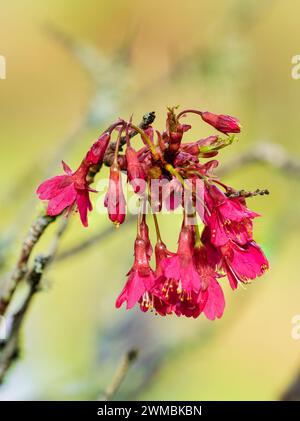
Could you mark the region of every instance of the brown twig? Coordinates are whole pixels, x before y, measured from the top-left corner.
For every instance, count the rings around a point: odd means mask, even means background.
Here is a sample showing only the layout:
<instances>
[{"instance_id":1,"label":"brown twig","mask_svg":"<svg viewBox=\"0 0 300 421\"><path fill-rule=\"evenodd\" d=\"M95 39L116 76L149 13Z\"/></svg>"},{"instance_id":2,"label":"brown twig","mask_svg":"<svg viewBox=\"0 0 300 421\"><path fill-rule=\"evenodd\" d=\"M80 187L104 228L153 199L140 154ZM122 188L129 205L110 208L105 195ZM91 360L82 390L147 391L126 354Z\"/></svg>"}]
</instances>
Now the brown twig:
<instances>
[{"instance_id":1,"label":"brown twig","mask_svg":"<svg viewBox=\"0 0 300 421\"><path fill-rule=\"evenodd\" d=\"M56 217L53 217L45 215L42 215L37 217L35 221L33 222L29 231L23 243L20 254L17 261L16 265L13 271L9 277L5 280L1 286L0 297L0 315L4 315L18 284L25 276L28 270L28 261L33 250L33 249L47 228L51 223L55 221Z\"/></svg>"},{"instance_id":2,"label":"brown twig","mask_svg":"<svg viewBox=\"0 0 300 421\"><path fill-rule=\"evenodd\" d=\"M41 215L33 223L29 232L25 239L18 259L15 268L11 274L4 282L1 286L0 295L0 315L4 315L15 291L18 284L26 275L28 268L28 261L34 247L48 226L55 221L56 217L52 217L45 215ZM138 126L145 130L155 119L155 112L151 112L144 115L140 124ZM89 184L93 183L96 175L100 171L100 166L94 166L90 171L87 177L87 180ZM131 132L131 137L135 136L138 132Z\"/></svg>"},{"instance_id":3,"label":"brown twig","mask_svg":"<svg viewBox=\"0 0 300 421\"><path fill-rule=\"evenodd\" d=\"M43 274L53 259L56 253L59 241L67 226L68 219L63 217L61 226L58 230L52 245L49 251L46 255L38 255L35 259L32 269L29 272L28 267L29 259L35 246L49 225L57 219L57 217L50 217L46 215L41 215L33 223L23 243L20 254L15 267L12 273L1 287L0 296L0 315L4 315L21 280L26 279L29 285L29 288L25 296L18 312L13 315L10 332L0 350L0 384L2 381L7 371L12 363L18 355L19 337L19 333L30 304L35 294L39 289ZM155 113L149 113L144 116L140 126L145 129L155 118ZM89 183L93 182L97 172L95 169L89 176ZM111 228L108 233L112 232Z\"/></svg>"},{"instance_id":4,"label":"brown twig","mask_svg":"<svg viewBox=\"0 0 300 421\"><path fill-rule=\"evenodd\" d=\"M229 191L225 193L227 197L232 198L249 198L254 197L259 195L261 196L270 194L268 189L257 189L254 191L248 191L241 189L243 190L233 191Z\"/></svg>"},{"instance_id":5,"label":"brown twig","mask_svg":"<svg viewBox=\"0 0 300 421\"><path fill-rule=\"evenodd\" d=\"M125 378L131 366L136 360L138 356L138 349L131 349L126 353L117 369L115 374L110 384L104 393L98 400L103 401L108 401L113 399L119 389Z\"/></svg>"},{"instance_id":6,"label":"brown twig","mask_svg":"<svg viewBox=\"0 0 300 421\"><path fill-rule=\"evenodd\" d=\"M142 129L142 130L146 130L154 121L156 116L154 111L153 111L144 115L142 120L138 127ZM111 167L114 156L116 142L111 142L105 154L104 159L104 164ZM126 142L126 136L122 136L120 141L120 145L119 150L121 151ZM133 129L129 134L130 138L134 137L139 133Z\"/></svg>"},{"instance_id":7,"label":"brown twig","mask_svg":"<svg viewBox=\"0 0 300 421\"><path fill-rule=\"evenodd\" d=\"M281 401L300 401L300 370L299 370L296 375L292 382L283 393L281 397L280 398Z\"/></svg>"},{"instance_id":8,"label":"brown twig","mask_svg":"<svg viewBox=\"0 0 300 421\"><path fill-rule=\"evenodd\" d=\"M59 243L61 237L67 228L68 220L67 218L62 218L60 226L57 231L54 239L47 254L38 255L35 259L31 270L27 273L26 280L28 284L28 288L23 298L22 303L19 309L12 317L10 329L5 340L0 349L0 384L2 383L6 373L13 362L19 356L19 338L20 330L24 321L24 320L34 296L41 289L41 281L46 269L53 259L57 250Z\"/></svg>"}]
</instances>

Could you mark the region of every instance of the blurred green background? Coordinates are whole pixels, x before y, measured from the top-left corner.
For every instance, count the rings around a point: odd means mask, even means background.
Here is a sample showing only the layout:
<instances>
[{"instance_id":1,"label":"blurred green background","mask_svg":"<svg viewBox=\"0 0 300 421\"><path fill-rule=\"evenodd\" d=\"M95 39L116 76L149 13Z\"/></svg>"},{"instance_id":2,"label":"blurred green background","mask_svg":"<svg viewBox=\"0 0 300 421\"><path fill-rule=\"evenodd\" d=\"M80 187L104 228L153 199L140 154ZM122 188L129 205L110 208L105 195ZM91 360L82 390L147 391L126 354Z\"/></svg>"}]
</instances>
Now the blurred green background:
<instances>
[{"instance_id":1,"label":"blurred green background","mask_svg":"<svg viewBox=\"0 0 300 421\"><path fill-rule=\"evenodd\" d=\"M132 112L137 123L145 112L155 110L157 114L156 126L163 128L166 106L179 104L184 107L205 109L238 117L244 127L239 141L220 153L221 166L265 141L281 146L295 159L300 159L300 148L298 140L300 81L291 78L291 57L300 53L299 2L294 0L210 0L165 0L66 1L1 0L0 29L0 52L7 60L7 79L0 80L1 198L1 216L0 261L3 274L10 270L16 258L21 242L39 205L34 190L41 180L58 172L62 158L74 169L91 143L108 124L120 116L128 119ZM225 287L226 307L222 320L210 322L203 317L194 320L172 317L164 318L135 311L115 310L114 303L132 262L133 225L128 223L101 242L75 257L55 262L47 273L41 293L36 296L22 332L22 359L13 367L0 391L0 399L96 399L107 386L125 351L137 346L141 354L115 398L122 399L188 399L192 400L277 399L293 378L300 363L300 342L291 338L291 318L300 312L298 263L300 226L299 221L299 180L271 165L252 164L226 174L226 181L236 187L245 189L268 188L271 196L250 199L250 207L264 216L256 221L255 238L264 248L272 264L269 273L235 292ZM64 251L108 227L108 218L93 212L88 229L83 229L77 217L73 217L59 250ZM175 246L179 227L179 216L161 217L164 238L172 250ZM194 124L192 137L197 139L211 133L198 119L190 118ZM54 232L53 225L36 251L45 250Z\"/></svg>"}]
</instances>

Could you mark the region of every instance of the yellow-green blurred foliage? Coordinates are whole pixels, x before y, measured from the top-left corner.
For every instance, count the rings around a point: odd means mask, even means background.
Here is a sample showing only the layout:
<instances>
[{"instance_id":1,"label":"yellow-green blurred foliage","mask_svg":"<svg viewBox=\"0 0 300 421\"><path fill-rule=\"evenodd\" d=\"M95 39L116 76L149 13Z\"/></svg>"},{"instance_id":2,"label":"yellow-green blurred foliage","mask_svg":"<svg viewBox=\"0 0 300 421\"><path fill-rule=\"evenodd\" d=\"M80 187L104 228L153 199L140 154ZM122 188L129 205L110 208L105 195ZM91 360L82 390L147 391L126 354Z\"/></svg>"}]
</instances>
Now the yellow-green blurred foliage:
<instances>
[{"instance_id":1,"label":"yellow-green blurred foliage","mask_svg":"<svg viewBox=\"0 0 300 421\"><path fill-rule=\"evenodd\" d=\"M89 145L108 124L120 116L127 118L133 113L136 121L146 112L156 110L158 127L164 125L166 105L178 105L237 115L244 127L239 141L220 153L221 165L263 141L271 141L284 147L291 156L300 160L300 148L298 140L300 81L291 78L291 57L300 53L299 1L277 0L165 0L126 0L0 1L0 54L7 58L7 79L0 80L1 198L1 262L3 274L12 267L24 235L36 211L38 201L34 194L37 183L47 176L56 174L62 158L74 169ZM106 386L122 356L131 345L140 348L139 362L132 369L118 394L119 398L142 399L276 399L290 381L300 362L300 342L291 338L291 318L300 312L300 282L298 269L300 224L299 219L300 182L270 166L256 164L238 170L226 177L226 182L245 189L268 188L271 196L250 199L252 208L263 215L256 223L256 239L265 248L271 263L270 272L252 284L235 292L225 287L226 308L223 320L210 322L201 317L194 321L115 309L114 302L132 262L133 225L126 224L108 238L81 254L54 264L44 280L44 290L36 296L22 332L22 359L12 368L0 394L0 399L95 399ZM109 226L107 217L94 212L87 229L82 228L77 215L73 218L60 247L61 252ZM178 216L161 217L164 237L172 249L175 245L180 223ZM197 119L191 118L194 125L192 135L198 138L211 132ZM54 231L52 226L37 250L45 250Z\"/></svg>"}]
</instances>

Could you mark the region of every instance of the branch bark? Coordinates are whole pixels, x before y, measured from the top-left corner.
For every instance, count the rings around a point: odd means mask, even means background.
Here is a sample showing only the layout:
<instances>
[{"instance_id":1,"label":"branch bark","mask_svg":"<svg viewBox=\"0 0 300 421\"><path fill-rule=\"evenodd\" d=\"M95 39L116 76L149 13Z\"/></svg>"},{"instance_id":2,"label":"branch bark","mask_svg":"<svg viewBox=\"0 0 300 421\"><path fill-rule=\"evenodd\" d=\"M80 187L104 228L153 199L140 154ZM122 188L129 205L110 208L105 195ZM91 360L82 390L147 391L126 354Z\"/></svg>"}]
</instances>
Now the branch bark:
<instances>
[{"instance_id":1,"label":"branch bark","mask_svg":"<svg viewBox=\"0 0 300 421\"><path fill-rule=\"evenodd\" d=\"M53 217L45 215L41 215L33 222L29 231L24 241L17 261L15 267L12 272L10 276L5 280L1 286L0 297L0 316L4 315L19 282L24 278L28 271L28 262L31 254L35 246L50 224L55 221L56 217Z\"/></svg>"},{"instance_id":2,"label":"branch bark","mask_svg":"<svg viewBox=\"0 0 300 421\"><path fill-rule=\"evenodd\" d=\"M136 360L138 356L138 349L131 349L126 353L117 369L112 381L102 396L97 400L102 401L108 401L113 399L123 382L128 373L131 366Z\"/></svg>"},{"instance_id":3,"label":"branch bark","mask_svg":"<svg viewBox=\"0 0 300 421\"><path fill-rule=\"evenodd\" d=\"M289 386L288 387L283 393L280 399L282 401L300 401L300 370L299 370L296 375L296 376Z\"/></svg>"},{"instance_id":4,"label":"branch bark","mask_svg":"<svg viewBox=\"0 0 300 421\"><path fill-rule=\"evenodd\" d=\"M10 331L6 339L0 348L0 382L1 384L7 371L13 362L19 355L19 333L24 320L34 296L39 291L42 278L46 269L53 260L55 256L59 243L61 237L67 228L68 218L62 218L61 226L58 230L48 253L43 255L37 255L30 271L28 268L28 263L34 248L50 224L55 221L58 217L52 217L45 215L40 215L33 223L24 241L16 264L11 274L1 286L0 295L0 316L6 315L8 307L20 282L24 279L28 282L29 286L18 312L13 315ZM139 126L145 130L154 120L155 112L145 114ZM92 172L88 175L88 182L92 183L96 174L100 168L94 168ZM136 132L131 135L136 136ZM110 229L109 233L114 230Z\"/></svg>"},{"instance_id":5,"label":"branch bark","mask_svg":"<svg viewBox=\"0 0 300 421\"><path fill-rule=\"evenodd\" d=\"M65 218L61 220L61 224L57 231L54 239L48 253L36 256L31 270L27 273L26 280L28 284L28 288L24 296L19 309L12 317L11 326L6 339L2 344L0 350L0 384L3 382L5 375L13 362L15 361L19 354L19 342L20 330L24 322L26 315L34 297L41 288L41 281L45 271L53 259L58 247L60 239L67 227L68 219Z\"/></svg>"}]
</instances>

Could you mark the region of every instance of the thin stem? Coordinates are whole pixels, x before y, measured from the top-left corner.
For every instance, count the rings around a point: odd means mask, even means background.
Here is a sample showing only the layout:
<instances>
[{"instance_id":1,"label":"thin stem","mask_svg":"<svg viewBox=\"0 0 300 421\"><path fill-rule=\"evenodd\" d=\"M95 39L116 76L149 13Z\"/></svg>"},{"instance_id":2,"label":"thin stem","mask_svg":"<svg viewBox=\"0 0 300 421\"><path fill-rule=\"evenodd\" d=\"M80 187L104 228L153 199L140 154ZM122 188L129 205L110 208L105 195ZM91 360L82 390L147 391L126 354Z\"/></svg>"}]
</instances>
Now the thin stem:
<instances>
[{"instance_id":1,"label":"thin stem","mask_svg":"<svg viewBox=\"0 0 300 421\"><path fill-rule=\"evenodd\" d=\"M188 189L188 187L185 182L183 178L177 170L170 164L166 164L165 167L166 170L172 175L178 179L184 188Z\"/></svg>"},{"instance_id":2,"label":"thin stem","mask_svg":"<svg viewBox=\"0 0 300 421\"><path fill-rule=\"evenodd\" d=\"M107 132L111 134L113 130L114 130L119 126L124 126L126 124L124 120L122 119L119 120L108 127L102 134L105 134Z\"/></svg>"},{"instance_id":3,"label":"thin stem","mask_svg":"<svg viewBox=\"0 0 300 421\"><path fill-rule=\"evenodd\" d=\"M178 119L184 115L188 113L191 113L196 114L202 116L202 112L197 110L189 109L181 111L177 116L177 120Z\"/></svg>"},{"instance_id":4,"label":"thin stem","mask_svg":"<svg viewBox=\"0 0 300 421\"><path fill-rule=\"evenodd\" d=\"M111 166L113 161L116 143L115 142L111 142L108 147L105 153L103 161L105 165L110 167ZM153 122L155 118L155 112L149 112L143 116L142 120L139 124L139 127L144 130L148 128ZM120 120L120 121L109 127L106 131L109 131L121 124L127 124L124 120ZM122 136L120 141L120 145L119 150L120 151L122 147L126 144L126 136ZM132 130L129 134L130 139L138 134L137 130Z\"/></svg>"},{"instance_id":5,"label":"thin stem","mask_svg":"<svg viewBox=\"0 0 300 421\"><path fill-rule=\"evenodd\" d=\"M99 399L99 401L108 401L112 399L115 395L119 389L125 378L131 366L136 360L138 356L138 349L131 349L126 353L121 362L110 384L107 388L103 395Z\"/></svg>"},{"instance_id":6,"label":"thin stem","mask_svg":"<svg viewBox=\"0 0 300 421\"><path fill-rule=\"evenodd\" d=\"M140 197L139 202L139 209L137 221L137 234L140 238L141 235L141 232L140 227L142 219L142 200Z\"/></svg>"},{"instance_id":7,"label":"thin stem","mask_svg":"<svg viewBox=\"0 0 300 421\"><path fill-rule=\"evenodd\" d=\"M198 224L195 224L194 229L195 227L195 248L200 248L202 244L201 239L199 228Z\"/></svg>"},{"instance_id":8,"label":"thin stem","mask_svg":"<svg viewBox=\"0 0 300 421\"><path fill-rule=\"evenodd\" d=\"M125 135L126 143L127 147L130 147L131 146L130 135L129 137L129 132L128 128L129 130L129 125L126 126Z\"/></svg>"},{"instance_id":9,"label":"thin stem","mask_svg":"<svg viewBox=\"0 0 300 421\"><path fill-rule=\"evenodd\" d=\"M132 123L132 120L133 116L132 114L129 120L129 122L126 126L125 131L125 136L126 144L127 146L131 146L131 144L130 139L131 141L131 136L129 134L129 128Z\"/></svg>"},{"instance_id":10,"label":"thin stem","mask_svg":"<svg viewBox=\"0 0 300 421\"><path fill-rule=\"evenodd\" d=\"M187 225L187 214L185 209L183 209L183 224L182 222L183 226L185 226Z\"/></svg>"},{"instance_id":11,"label":"thin stem","mask_svg":"<svg viewBox=\"0 0 300 421\"><path fill-rule=\"evenodd\" d=\"M131 123L130 125L134 130L140 134L142 138L147 144L154 158L157 160L159 157L155 147L148 135L139 127Z\"/></svg>"},{"instance_id":12,"label":"thin stem","mask_svg":"<svg viewBox=\"0 0 300 421\"><path fill-rule=\"evenodd\" d=\"M225 189L227 191L229 190L228 186L220 181L221 180L215 179L213 179L213 182L219 185Z\"/></svg>"},{"instance_id":13,"label":"thin stem","mask_svg":"<svg viewBox=\"0 0 300 421\"><path fill-rule=\"evenodd\" d=\"M158 220L156 215L152 210L152 214L154 222L155 228L157 239L158 242L161 242L161 236L159 227L158 222Z\"/></svg>"}]
</instances>

